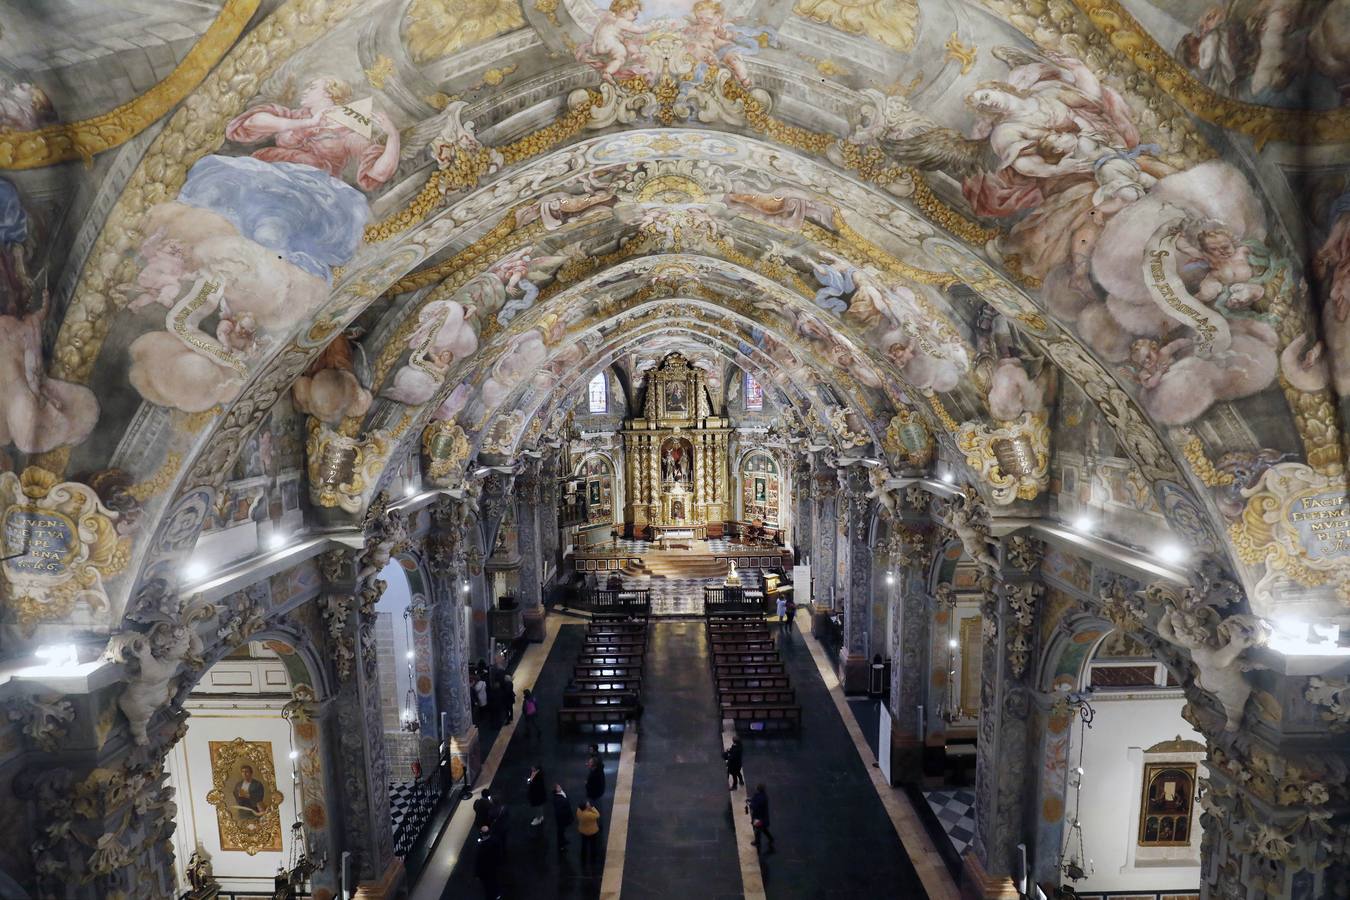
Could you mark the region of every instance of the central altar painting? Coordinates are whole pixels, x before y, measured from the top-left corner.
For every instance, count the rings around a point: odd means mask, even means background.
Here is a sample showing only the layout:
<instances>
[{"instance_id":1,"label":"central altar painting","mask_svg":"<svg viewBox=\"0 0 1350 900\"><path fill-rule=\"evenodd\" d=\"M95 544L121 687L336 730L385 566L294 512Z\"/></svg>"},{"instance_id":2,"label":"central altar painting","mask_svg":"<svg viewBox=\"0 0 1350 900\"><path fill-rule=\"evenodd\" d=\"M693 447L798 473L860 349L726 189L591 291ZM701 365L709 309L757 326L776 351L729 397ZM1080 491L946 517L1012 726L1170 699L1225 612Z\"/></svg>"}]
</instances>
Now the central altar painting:
<instances>
[{"instance_id":1,"label":"central altar painting","mask_svg":"<svg viewBox=\"0 0 1350 900\"><path fill-rule=\"evenodd\" d=\"M678 353L670 353L647 376L641 416L625 420L624 439L627 482L630 486L624 519L634 537L653 539L669 534L698 538L722 536L729 505L728 470L727 465L729 426L727 419L713 415L704 372Z\"/></svg>"}]
</instances>

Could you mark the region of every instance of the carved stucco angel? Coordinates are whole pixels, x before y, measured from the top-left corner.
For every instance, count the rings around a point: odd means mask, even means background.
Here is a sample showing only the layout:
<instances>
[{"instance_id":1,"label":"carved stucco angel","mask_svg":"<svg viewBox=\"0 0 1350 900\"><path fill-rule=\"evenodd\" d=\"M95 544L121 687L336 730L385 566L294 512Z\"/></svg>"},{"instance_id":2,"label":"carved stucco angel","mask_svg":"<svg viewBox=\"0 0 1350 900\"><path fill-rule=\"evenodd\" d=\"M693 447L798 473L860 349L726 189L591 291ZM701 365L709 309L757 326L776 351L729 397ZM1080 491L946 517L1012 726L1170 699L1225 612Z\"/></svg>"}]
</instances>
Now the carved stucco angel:
<instances>
[{"instance_id":1,"label":"carved stucco angel","mask_svg":"<svg viewBox=\"0 0 1350 900\"><path fill-rule=\"evenodd\" d=\"M887 482L894 477L886 466L878 466L869 469L868 473L871 489L867 495L869 499L876 500L885 517L892 520L897 516L898 506L895 491L886 487Z\"/></svg>"},{"instance_id":2,"label":"carved stucco angel","mask_svg":"<svg viewBox=\"0 0 1350 900\"><path fill-rule=\"evenodd\" d=\"M1157 627L1159 635L1170 643L1187 650L1200 673L1196 681L1196 686L1212 694L1220 701L1226 716L1225 731L1236 732L1242 723L1246 703L1253 690L1244 673L1259 668L1256 664L1241 658L1247 649L1264 645L1270 638L1270 627L1259 617L1248 614L1239 614L1221 618L1214 608L1207 606L1187 608L1170 605L1159 619Z\"/></svg>"},{"instance_id":3,"label":"carved stucco angel","mask_svg":"<svg viewBox=\"0 0 1350 900\"><path fill-rule=\"evenodd\" d=\"M134 742L141 747L149 744L147 726L156 711L170 702L175 690L174 680L185 666L203 666L203 643L189 620L186 624L158 622L146 633L126 632L112 636L105 654L106 659L128 665L129 679L118 699L118 705L127 719Z\"/></svg>"},{"instance_id":4,"label":"carved stucco angel","mask_svg":"<svg viewBox=\"0 0 1350 900\"><path fill-rule=\"evenodd\" d=\"M985 520L987 512L972 488L968 486L959 500L949 501L946 505L946 524L960 540L967 555L991 576L998 568L998 561L988 550L989 527Z\"/></svg>"}]
</instances>

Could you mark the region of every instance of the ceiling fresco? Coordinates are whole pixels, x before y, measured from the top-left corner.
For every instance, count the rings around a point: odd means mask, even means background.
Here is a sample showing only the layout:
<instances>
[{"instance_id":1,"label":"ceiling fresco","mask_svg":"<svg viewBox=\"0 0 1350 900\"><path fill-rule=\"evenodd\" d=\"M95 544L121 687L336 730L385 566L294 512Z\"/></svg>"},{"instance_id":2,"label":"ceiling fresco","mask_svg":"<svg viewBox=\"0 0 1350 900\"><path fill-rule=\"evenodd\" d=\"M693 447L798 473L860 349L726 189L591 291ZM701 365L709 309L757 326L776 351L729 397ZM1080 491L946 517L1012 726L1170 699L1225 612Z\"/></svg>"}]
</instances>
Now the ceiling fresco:
<instances>
[{"instance_id":1,"label":"ceiling fresco","mask_svg":"<svg viewBox=\"0 0 1350 900\"><path fill-rule=\"evenodd\" d=\"M455 453L434 467L442 482L457 482L475 458L508 459L552 430L596 371L620 365L633 383L668 350L680 350L712 374L735 364L777 393L784 435L907 471L925 471L924 444L978 488L999 515L1122 514L1117 540L1142 546L1163 532L1228 562L1263 609L1342 617L1350 607L1343 421L1350 378L1350 166L1344 164L1346 3L1147 3L1140 0L438 0L155 3L153 33L178 43L168 73L112 82L151 50L120 46L94 4L65 0L68 44L26 60L15 43L43 28L14 3L0 8L0 252L1 491L13 508L80 502L97 540L78 539L87 567L50 576L8 563L3 574L30 602L6 630L21 643L64 623L104 632L159 614L199 539L247 512L231 503L267 465L235 465L261 432L280 443L307 521L329 525L357 520L380 486L437 437ZM107 101L72 96L70 67L108 67ZM1021 447L1016 467L995 449Z\"/></svg>"}]
</instances>

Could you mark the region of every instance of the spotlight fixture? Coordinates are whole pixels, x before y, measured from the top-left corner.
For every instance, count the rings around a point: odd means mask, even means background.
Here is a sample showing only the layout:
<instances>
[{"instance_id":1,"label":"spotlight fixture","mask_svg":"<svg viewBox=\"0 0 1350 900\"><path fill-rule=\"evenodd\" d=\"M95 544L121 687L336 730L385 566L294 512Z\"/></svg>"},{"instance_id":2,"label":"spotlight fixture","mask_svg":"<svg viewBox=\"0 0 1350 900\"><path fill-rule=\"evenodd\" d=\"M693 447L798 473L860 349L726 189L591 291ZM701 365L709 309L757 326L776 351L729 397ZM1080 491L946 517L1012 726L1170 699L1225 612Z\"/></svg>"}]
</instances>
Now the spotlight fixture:
<instances>
[{"instance_id":1,"label":"spotlight fixture","mask_svg":"<svg viewBox=\"0 0 1350 900\"><path fill-rule=\"evenodd\" d=\"M275 531L268 537L268 545L270 549L275 550L280 549L286 545L288 541L286 534L280 531Z\"/></svg>"},{"instance_id":2,"label":"spotlight fixture","mask_svg":"<svg viewBox=\"0 0 1350 900\"><path fill-rule=\"evenodd\" d=\"M416 496L419 492L419 488L413 483L408 483L404 489L405 496L409 498Z\"/></svg>"},{"instance_id":3,"label":"spotlight fixture","mask_svg":"<svg viewBox=\"0 0 1350 900\"><path fill-rule=\"evenodd\" d=\"M183 573L188 583L196 583L201 581L209 574L209 569L205 562L198 560L192 560L184 568Z\"/></svg>"},{"instance_id":4,"label":"spotlight fixture","mask_svg":"<svg viewBox=\"0 0 1350 900\"><path fill-rule=\"evenodd\" d=\"M1158 558L1167 563L1174 564L1179 564L1185 561L1188 555L1186 549L1176 542L1169 542L1160 546L1156 551Z\"/></svg>"},{"instance_id":5,"label":"spotlight fixture","mask_svg":"<svg viewBox=\"0 0 1350 900\"><path fill-rule=\"evenodd\" d=\"M78 653L75 644L61 644L59 645L45 645L38 648L34 655L43 661L45 665L54 668L61 668L78 665Z\"/></svg>"},{"instance_id":6,"label":"spotlight fixture","mask_svg":"<svg viewBox=\"0 0 1350 900\"><path fill-rule=\"evenodd\" d=\"M954 476L949 472L944 472L940 474L940 478L944 483L949 484L953 484L955 480Z\"/></svg>"},{"instance_id":7,"label":"spotlight fixture","mask_svg":"<svg viewBox=\"0 0 1350 900\"><path fill-rule=\"evenodd\" d=\"M1086 513L1080 513L1074 521L1073 527L1080 532L1091 533L1095 523L1090 515Z\"/></svg>"}]
</instances>

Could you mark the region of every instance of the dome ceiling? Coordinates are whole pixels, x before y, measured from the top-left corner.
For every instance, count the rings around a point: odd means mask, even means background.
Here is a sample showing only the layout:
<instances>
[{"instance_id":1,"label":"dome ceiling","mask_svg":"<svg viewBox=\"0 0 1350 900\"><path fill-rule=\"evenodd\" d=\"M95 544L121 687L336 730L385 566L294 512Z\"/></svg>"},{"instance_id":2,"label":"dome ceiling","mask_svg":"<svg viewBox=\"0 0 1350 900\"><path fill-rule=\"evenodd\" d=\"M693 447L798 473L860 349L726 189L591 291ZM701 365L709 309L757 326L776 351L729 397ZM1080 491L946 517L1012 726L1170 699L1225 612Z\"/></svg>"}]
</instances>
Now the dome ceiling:
<instances>
[{"instance_id":1,"label":"dome ceiling","mask_svg":"<svg viewBox=\"0 0 1350 900\"><path fill-rule=\"evenodd\" d=\"M183 45L205 58L212 28L243 8L254 19L162 124L135 126L95 150L88 170L43 156L23 115L22 71L6 72L0 156L16 166L0 183L9 252L0 332L12 384L0 428L9 464L0 491L41 502L61 485L85 486L108 529L95 598L33 610L33 621L111 630L166 603L243 443L281 401L305 416L310 499L326 523L352 522L430 430L455 440L455 485L473 456L505 459L536 444L594 374L617 360L655 357L674 339L775 386L796 419L783 425L843 453L882 459L895 473L916 465L902 436L924 428L1000 512L1036 516L1062 484L1051 484L1056 404L1070 382L1111 430L1122 459L1170 529L1196 552L1219 554L1241 573L1258 607L1279 598L1325 614L1350 602L1350 552L1296 516L1345 502L1341 417L1350 376L1350 204L1335 142L1349 139L1334 48L1349 49L1330 14L1299 23L1320 113L1290 108L1278 70L1194 71L1190 47L1218 28L1138 0L697 0L296 1L249 8L228 2ZM1027 448L1027 471L1004 472L994 448L1003 440ZM1160 61L1149 49L1175 42L1181 57ZM1272 36L1260 53L1288 53Z\"/></svg>"}]
</instances>

